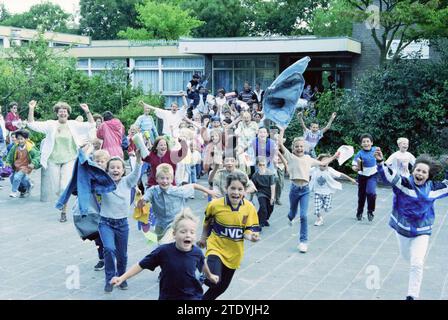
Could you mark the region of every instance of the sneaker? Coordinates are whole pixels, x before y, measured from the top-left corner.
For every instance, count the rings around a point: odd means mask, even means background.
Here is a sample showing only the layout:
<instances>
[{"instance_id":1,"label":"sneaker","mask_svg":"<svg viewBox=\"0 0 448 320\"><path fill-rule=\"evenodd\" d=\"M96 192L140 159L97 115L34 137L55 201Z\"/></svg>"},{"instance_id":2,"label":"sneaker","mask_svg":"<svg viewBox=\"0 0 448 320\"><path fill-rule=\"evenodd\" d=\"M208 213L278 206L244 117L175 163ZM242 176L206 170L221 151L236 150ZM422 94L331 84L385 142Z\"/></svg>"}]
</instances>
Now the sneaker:
<instances>
[{"instance_id":1,"label":"sneaker","mask_svg":"<svg viewBox=\"0 0 448 320\"><path fill-rule=\"evenodd\" d=\"M97 271L99 271L104 270L105 264L103 260L99 260L97 264L94 266L94 270Z\"/></svg>"},{"instance_id":2,"label":"sneaker","mask_svg":"<svg viewBox=\"0 0 448 320\"><path fill-rule=\"evenodd\" d=\"M407 295L406 300L415 300L414 297L410 296L408 296Z\"/></svg>"},{"instance_id":3,"label":"sneaker","mask_svg":"<svg viewBox=\"0 0 448 320\"><path fill-rule=\"evenodd\" d=\"M122 291L123 290L128 290L128 286L127 281L125 281L123 282L119 285L119 287Z\"/></svg>"},{"instance_id":4,"label":"sneaker","mask_svg":"<svg viewBox=\"0 0 448 320\"><path fill-rule=\"evenodd\" d=\"M268 221L264 221L266 222L262 225L265 227L269 227L270 225Z\"/></svg>"},{"instance_id":5,"label":"sneaker","mask_svg":"<svg viewBox=\"0 0 448 320\"><path fill-rule=\"evenodd\" d=\"M61 212L61 216L59 221L62 223L67 221L66 214L65 212Z\"/></svg>"},{"instance_id":6,"label":"sneaker","mask_svg":"<svg viewBox=\"0 0 448 320\"><path fill-rule=\"evenodd\" d=\"M373 220L374 216L373 212L369 212L367 213L368 217L368 220L371 221Z\"/></svg>"},{"instance_id":7,"label":"sneaker","mask_svg":"<svg viewBox=\"0 0 448 320\"><path fill-rule=\"evenodd\" d=\"M322 217L318 217L315 223L314 222L314 226L319 226L323 225L323 221L324 222Z\"/></svg>"},{"instance_id":8,"label":"sneaker","mask_svg":"<svg viewBox=\"0 0 448 320\"><path fill-rule=\"evenodd\" d=\"M9 197L13 198L17 198L19 195L19 193L17 192L11 192L9 195Z\"/></svg>"},{"instance_id":9,"label":"sneaker","mask_svg":"<svg viewBox=\"0 0 448 320\"><path fill-rule=\"evenodd\" d=\"M104 288L104 292L107 293L111 293L113 290L113 285L109 283L107 283Z\"/></svg>"},{"instance_id":10,"label":"sneaker","mask_svg":"<svg viewBox=\"0 0 448 320\"><path fill-rule=\"evenodd\" d=\"M356 216L357 220L360 221L362 220L362 213L357 213Z\"/></svg>"},{"instance_id":11,"label":"sneaker","mask_svg":"<svg viewBox=\"0 0 448 320\"><path fill-rule=\"evenodd\" d=\"M282 205L281 201L280 200L276 200L275 203L275 205Z\"/></svg>"},{"instance_id":12,"label":"sneaker","mask_svg":"<svg viewBox=\"0 0 448 320\"><path fill-rule=\"evenodd\" d=\"M292 220L289 219L289 217L287 217L288 221L288 224L291 228L292 227L294 223L294 219Z\"/></svg>"},{"instance_id":13,"label":"sneaker","mask_svg":"<svg viewBox=\"0 0 448 320\"><path fill-rule=\"evenodd\" d=\"M298 249L301 253L305 253L307 252L307 248L308 248L306 243L301 242L300 244L299 242Z\"/></svg>"}]
</instances>

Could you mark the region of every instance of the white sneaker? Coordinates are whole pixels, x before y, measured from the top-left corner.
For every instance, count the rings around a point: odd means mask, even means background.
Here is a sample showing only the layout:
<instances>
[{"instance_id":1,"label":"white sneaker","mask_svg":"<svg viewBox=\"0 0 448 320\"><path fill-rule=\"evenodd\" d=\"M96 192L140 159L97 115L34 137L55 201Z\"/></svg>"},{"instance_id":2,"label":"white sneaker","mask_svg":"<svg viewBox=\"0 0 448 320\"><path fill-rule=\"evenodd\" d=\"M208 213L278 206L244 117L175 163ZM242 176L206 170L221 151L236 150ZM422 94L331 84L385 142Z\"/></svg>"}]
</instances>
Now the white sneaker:
<instances>
[{"instance_id":1,"label":"white sneaker","mask_svg":"<svg viewBox=\"0 0 448 320\"><path fill-rule=\"evenodd\" d=\"M300 244L299 242L298 249L301 253L306 253L308 248L307 244L302 242Z\"/></svg>"},{"instance_id":2,"label":"white sneaker","mask_svg":"<svg viewBox=\"0 0 448 320\"><path fill-rule=\"evenodd\" d=\"M289 217L287 217L288 221L288 224L291 228L292 227L294 223L294 218L293 220L289 220Z\"/></svg>"},{"instance_id":3,"label":"white sneaker","mask_svg":"<svg viewBox=\"0 0 448 320\"><path fill-rule=\"evenodd\" d=\"M319 226L323 225L324 221L322 217L318 217L315 223L314 222L314 226Z\"/></svg>"},{"instance_id":4,"label":"white sneaker","mask_svg":"<svg viewBox=\"0 0 448 320\"><path fill-rule=\"evenodd\" d=\"M9 197L16 198L18 197L19 193L17 192L11 192L9 195Z\"/></svg>"}]
</instances>

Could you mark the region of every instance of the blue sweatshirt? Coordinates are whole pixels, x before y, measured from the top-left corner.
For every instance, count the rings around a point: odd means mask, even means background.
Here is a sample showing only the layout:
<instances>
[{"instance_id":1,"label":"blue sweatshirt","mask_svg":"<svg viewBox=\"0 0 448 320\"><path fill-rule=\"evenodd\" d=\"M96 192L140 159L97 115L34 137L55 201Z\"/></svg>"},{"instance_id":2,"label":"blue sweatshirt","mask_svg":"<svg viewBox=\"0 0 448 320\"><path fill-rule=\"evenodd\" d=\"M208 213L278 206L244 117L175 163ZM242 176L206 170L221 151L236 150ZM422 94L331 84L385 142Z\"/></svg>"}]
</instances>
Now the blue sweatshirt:
<instances>
[{"instance_id":1,"label":"blue sweatshirt","mask_svg":"<svg viewBox=\"0 0 448 320\"><path fill-rule=\"evenodd\" d=\"M441 182L435 182L428 180L423 186L417 186L414 182L413 176L407 177L401 176L396 172L380 163L377 167L379 173L384 181L392 186L394 194L392 211L389 225L400 234L406 237L415 237L421 235L429 235L431 234L435 216L434 211L434 204L435 200L448 196L448 179Z\"/></svg>"}]
</instances>

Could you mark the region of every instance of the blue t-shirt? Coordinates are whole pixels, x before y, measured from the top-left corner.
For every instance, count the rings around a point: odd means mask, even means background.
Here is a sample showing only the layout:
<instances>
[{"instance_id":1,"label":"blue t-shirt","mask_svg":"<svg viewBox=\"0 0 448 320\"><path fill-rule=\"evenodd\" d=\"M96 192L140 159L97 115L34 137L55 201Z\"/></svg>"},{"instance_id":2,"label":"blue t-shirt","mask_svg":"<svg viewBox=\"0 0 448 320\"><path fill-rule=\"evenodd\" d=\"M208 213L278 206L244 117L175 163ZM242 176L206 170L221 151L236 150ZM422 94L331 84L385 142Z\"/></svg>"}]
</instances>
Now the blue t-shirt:
<instances>
[{"instance_id":1,"label":"blue t-shirt","mask_svg":"<svg viewBox=\"0 0 448 320\"><path fill-rule=\"evenodd\" d=\"M202 271L204 263L204 256L201 250L197 247L193 245L192 250L187 252L177 249L175 243L169 243L158 247L141 261L139 263L141 268L153 271L156 267L160 266L162 270L160 279L159 300L202 300L203 292L202 286L196 274L196 270Z\"/></svg>"},{"instance_id":2,"label":"blue t-shirt","mask_svg":"<svg viewBox=\"0 0 448 320\"><path fill-rule=\"evenodd\" d=\"M356 154L352 162L352 165L357 165L359 157L360 158L362 159L362 163L363 169L362 171L358 171L358 174L365 176L371 176L376 173L377 173L377 167L376 160L374 156L375 150L376 152L376 147L372 146L370 150L366 152L363 148Z\"/></svg>"}]
</instances>

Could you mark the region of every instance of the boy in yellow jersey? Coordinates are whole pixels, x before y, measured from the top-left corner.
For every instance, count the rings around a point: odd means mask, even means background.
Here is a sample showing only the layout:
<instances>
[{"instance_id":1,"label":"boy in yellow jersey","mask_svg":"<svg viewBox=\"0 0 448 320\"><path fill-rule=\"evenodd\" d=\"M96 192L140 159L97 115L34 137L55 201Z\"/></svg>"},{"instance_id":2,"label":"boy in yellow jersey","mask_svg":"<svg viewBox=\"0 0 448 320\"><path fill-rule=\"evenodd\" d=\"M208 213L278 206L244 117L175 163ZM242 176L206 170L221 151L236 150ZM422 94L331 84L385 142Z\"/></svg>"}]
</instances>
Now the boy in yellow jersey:
<instances>
[{"instance_id":1,"label":"boy in yellow jersey","mask_svg":"<svg viewBox=\"0 0 448 320\"><path fill-rule=\"evenodd\" d=\"M244 251L244 239L254 242L261 240L258 233L260 229L257 212L254 206L251 202L244 199L245 190L247 186L248 182L247 176L241 173L236 172L230 174L227 178L227 195L223 198L213 200L208 205L205 214L202 237L198 244L201 247L207 247L206 253L207 261L211 272L219 277L219 281L216 285L207 280L204 282L209 288L207 292L203 295L203 300L214 300L223 293L228 287L236 269L240 267L240 263L243 257Z\"/></svg>"}]
</instances>

